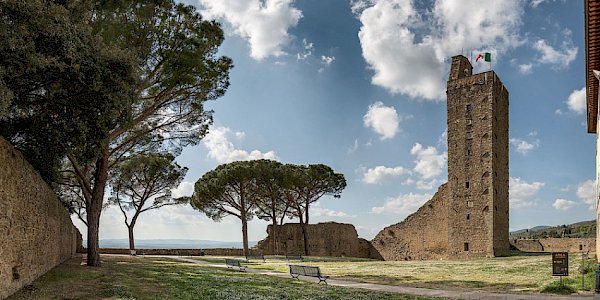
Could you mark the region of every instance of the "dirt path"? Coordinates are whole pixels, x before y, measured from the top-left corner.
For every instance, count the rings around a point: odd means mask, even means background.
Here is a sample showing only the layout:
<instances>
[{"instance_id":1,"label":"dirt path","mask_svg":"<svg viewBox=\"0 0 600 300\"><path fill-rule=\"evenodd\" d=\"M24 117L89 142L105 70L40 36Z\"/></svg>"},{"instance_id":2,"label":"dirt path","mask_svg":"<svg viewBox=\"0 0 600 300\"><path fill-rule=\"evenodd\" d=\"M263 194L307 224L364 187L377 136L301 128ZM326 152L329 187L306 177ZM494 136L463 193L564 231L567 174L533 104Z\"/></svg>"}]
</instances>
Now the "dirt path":
<instances>
[{"instance_id":1,"label":"dirt path","mask_svg":"<svg viewBox=\"0 0 600 300\"><path fill-rule=\"evenodd\" d=\"M409 287L385 285L329 279L327 282L331 285L345 287L365 289L378 291L425 296L454 298L461 299L488 299L497 300L501 299L514 300L539 300L550 299L554 300L589 299L594 299L593 295L576 295L566 296L546 294L525 294L503 293L494 293L478 291L462 291ZM155 257L168 258L184 262L209 266L214 267L226 268L225 264L219 264L196 260L184 257L155 255L149 257ZM246 268L247 272L291 279L289 274L256 269ZM317 283L318 279L307 277L302 277L301 280Z\"/></svg>"}]
</instances>

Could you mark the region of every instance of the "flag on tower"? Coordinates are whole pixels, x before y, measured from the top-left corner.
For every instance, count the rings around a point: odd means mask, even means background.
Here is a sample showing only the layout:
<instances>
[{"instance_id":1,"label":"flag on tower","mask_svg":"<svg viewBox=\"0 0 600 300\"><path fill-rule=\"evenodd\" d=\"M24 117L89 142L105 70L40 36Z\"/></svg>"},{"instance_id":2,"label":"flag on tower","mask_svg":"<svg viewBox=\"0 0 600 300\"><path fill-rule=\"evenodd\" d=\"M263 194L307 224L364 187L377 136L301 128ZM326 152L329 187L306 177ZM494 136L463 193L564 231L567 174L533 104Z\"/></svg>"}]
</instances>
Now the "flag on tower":
<instances>
[{"instance_id":1,"label":"flag on tower","mask_svg":"<svg viewBox=\"0 0 600 300\"><path fill-rule=\"evenodd\" d=\"M485 53L479 53L475 61L478 62L479 59L484 59L484 61L489 62L491 62L491 53L487 52Z\"/></svg>"}]
</instances>

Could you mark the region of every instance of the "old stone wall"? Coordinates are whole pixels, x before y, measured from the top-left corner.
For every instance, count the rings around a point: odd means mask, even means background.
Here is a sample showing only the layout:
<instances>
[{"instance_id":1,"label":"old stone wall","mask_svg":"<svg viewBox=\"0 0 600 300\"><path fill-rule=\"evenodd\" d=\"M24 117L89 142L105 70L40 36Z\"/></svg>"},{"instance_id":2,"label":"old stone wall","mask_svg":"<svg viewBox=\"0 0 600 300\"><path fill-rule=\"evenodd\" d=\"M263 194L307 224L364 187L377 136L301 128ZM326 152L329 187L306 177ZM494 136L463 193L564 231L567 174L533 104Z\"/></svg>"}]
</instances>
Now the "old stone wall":
<instances>
[{"instance_id":1,"label":"old stone wall","mask_svg":"<svg viewBox=\"0 0 600 300\"><path fill-rule=\"evenodd\" d=\"M311 256L355 257L364 258L377 258L377 255L366 240L358 238L357 232L352 224L346 224L331 222L306 225L309 245L309 251ZM267 229L268 236L263 240L259 241L255 248L262 253L270 255L275 254L292 254L299 255L304 254L304 242L300 224L296 223L290 223L277 226L276 237L277 242L274 251L272 241L272 225L269 225Z\"/></svg>"},{"instance_id":2,"label":"old stone wall","mask_svg":"<svg viewBox=\"0 0 600 300\"><path fill-rule=\"evenodd\" d=\"M378 233L371 243L384 260L417 260L446 259L448 246L448 200L449 194L448 185L444 184L438 190L431 200L427 202L414 213L408 216L404 221L387 227Z\"/></svg>"},{"instance_id":3,"label":"old stone wall","mask_svg":"<svg viewBox=\"0 0 600 300\"><path fill-rule=\"evenodd\" d=\"M596 252L596 239L592 238L546 238L544 239L516 239L511 241L511 244L520 251L529 252L588 252L592 253Z\"/></svg>"},{"instance_id":4,"label":"old stone wall","mask_svg":"<svg viewBox=\"0 0 600 300\"><path fill-rule=\"evenodd\" d=\"M76 252L78 241L78 231L72 223L68 212L57 198L52 190L30 164L26 162L21 153L16 150L6 141L0 137L0 299L7 297L24 286L29 284L37 278L64 261L72 257Z\"/></svg>"}]
</instances>

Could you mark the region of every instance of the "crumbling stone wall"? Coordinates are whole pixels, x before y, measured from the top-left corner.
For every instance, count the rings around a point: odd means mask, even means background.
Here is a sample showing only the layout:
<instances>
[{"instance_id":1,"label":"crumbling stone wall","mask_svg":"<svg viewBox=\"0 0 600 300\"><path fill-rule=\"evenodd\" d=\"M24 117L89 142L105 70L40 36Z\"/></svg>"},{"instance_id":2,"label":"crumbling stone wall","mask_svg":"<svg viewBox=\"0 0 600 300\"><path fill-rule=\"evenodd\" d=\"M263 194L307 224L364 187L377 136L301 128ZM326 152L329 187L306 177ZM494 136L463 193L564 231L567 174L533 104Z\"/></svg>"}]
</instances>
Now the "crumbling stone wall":
<instances>
[{"instance_id":1,"label":"crumbling stone wall","mask_svg":"<svg viewBox=\"0 0 600 300\"><path fill-rule=\"evenodd\" d=\"M26 162L21 153L16 150L6 141L0 137L0 299L7 297L62 262L72 257L76 252L78 241L78 231L72 223L68 212L57 198L52 190L30 164Z\"/></svg>"},{"instance_id":2,"label":"crumbling stone wall","mask_svg":"<svg viewBox=\"0 0 600 300\"><path fill-rule=\"evenodd\" d=\"M427 202L414 213L408 216L404 221L387 227L380 231L377 235L371 242L373 246L381 255L384 260L417 260L446 259L448 246L448 199L449 195L448 184L443 184L438 190L431 200Z\"/></svg>"},{"instance_id":3,"label":"crumbling stone wall","mask_svg":"<svg viewBox=\"0 0 600 300\"><path fill-rule=\"evenodd\" d=\"M352 224L345 224L333 222L327 222L325 223L311 224L307 225L307 231L309 246L309 251L311 256L320 256L372 258L378 258L377 254L367 241L359 238L356 230ZM277 227L276 235L277 241L274 251L272 241L272 225L269 225L267 229L268 237L258 242L255 249L267 255L278 254L292 254L299 255L304 253L304 248L302 230L299 223L288 223Z\"/></svg>"},{"instance_id":4,"label":"crumbling stone wall","mask_svg":"<svg viewBox=\"0 0 600 300\"><path fill-rule=\"evenodd\" d=\"M520 251L529 252L589 252L591 253L596 252L596 238L545 238L543 239L515 239L511 241L511 244Z\"/></svg>"}]
</instances>

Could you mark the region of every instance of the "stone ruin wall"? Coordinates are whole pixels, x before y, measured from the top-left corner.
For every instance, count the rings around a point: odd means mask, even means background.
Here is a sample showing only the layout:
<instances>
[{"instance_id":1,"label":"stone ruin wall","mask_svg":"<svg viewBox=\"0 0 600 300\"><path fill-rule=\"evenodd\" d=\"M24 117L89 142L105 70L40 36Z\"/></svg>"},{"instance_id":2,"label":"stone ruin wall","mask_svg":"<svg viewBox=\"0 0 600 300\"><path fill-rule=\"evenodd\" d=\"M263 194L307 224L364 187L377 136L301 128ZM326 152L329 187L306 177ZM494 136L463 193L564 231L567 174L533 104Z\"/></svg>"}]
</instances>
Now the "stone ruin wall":
<instances>
[{"instance_id":1,"label":"stone ruin wall","mask_svg":"<svg viewBox=\"0 0 600 300\"><path fill-rule=\"evenodd\" d=\"M373 246L380 254L384 260L438 260L447 258L448 242L448 202L449 192L447 184L443 184L438 190L431 200L427 202L414 213L408 216L404 221L387 227L380 231L377 235L371 242Z\"/></svg>"},{"instance_id":2,"label":"stone ruin wall","mask_svg":"<svg viewBox=\"0 0 600 300\"><path fill-rule=\"evenodd\" d=\"M327 223L309 224L307 230L309 246L309 251L311 256L352 257L382 259L373 249L368 241L358 237L357 231L352 224L345 224L333 222L325 222ZM302 231L299 223L288 223L283 225L277 226L276 237L277 235L277 243L274 252L272 241L272 225L269 225L267 229L268 237L258 242L252 251L259 251L266 255L272 255L276 254L281 255L287 254L294 255L303 255L304 249Z\"/></svg>"},{"instance_id":3,"label":"stone ruin wall","mask_svg":"<svg viewBox=\"0 0 600 300\"><path fill-rule=\"evenodd\" d=\"M511 240L511 245L517 249L524 252L585 252L596 253L596 238L544 238L542 239L515 239Z\"/></svg>"},{"instance_id":4,"label":"stone ruin wall","mask_svg":"<svg viewBox=\"0 0 600 300\"><path fill-rule=\"evenodd\" d=\"M50 187L43 181L41 177L24 158L21 153L14 149L7 141L0 137L0 300L7 297L75 254L78 243L78 231L72 223L69 214Z\"/></svg>"}]
</instances>

